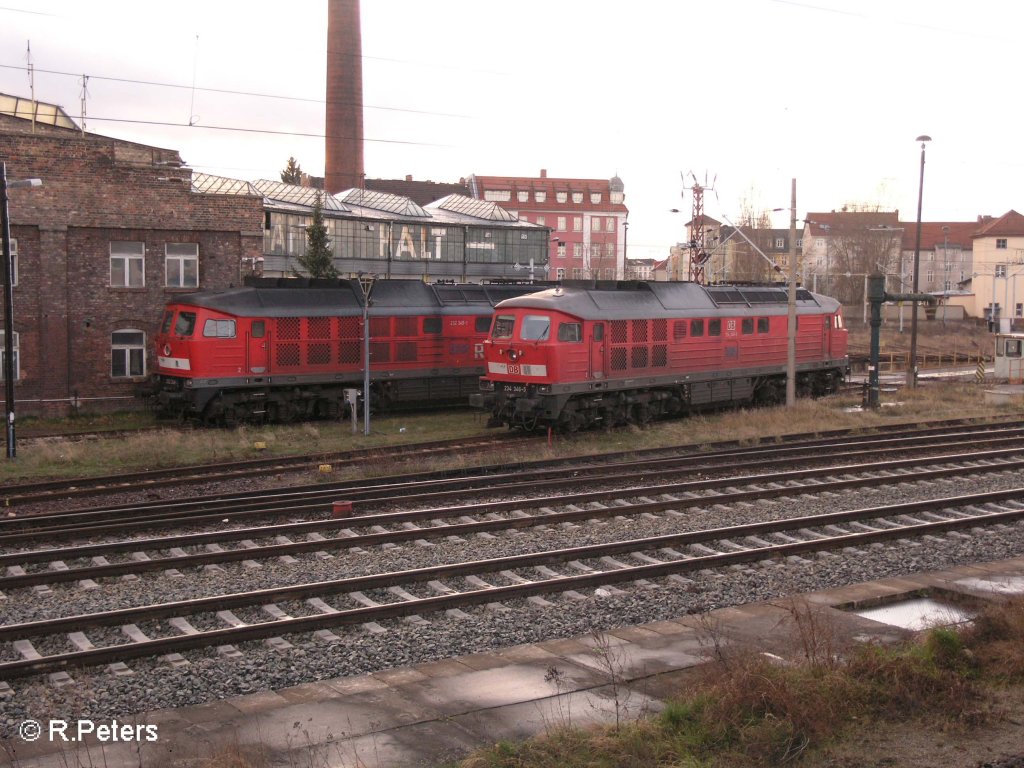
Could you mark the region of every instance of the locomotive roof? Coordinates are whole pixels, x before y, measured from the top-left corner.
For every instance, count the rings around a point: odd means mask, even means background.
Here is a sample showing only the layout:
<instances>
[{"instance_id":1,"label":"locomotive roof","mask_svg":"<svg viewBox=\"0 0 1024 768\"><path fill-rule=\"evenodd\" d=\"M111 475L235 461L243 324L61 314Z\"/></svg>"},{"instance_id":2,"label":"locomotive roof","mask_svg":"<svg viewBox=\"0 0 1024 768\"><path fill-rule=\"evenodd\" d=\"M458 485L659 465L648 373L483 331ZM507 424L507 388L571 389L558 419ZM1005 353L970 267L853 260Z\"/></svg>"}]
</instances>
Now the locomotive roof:
<instances>
[{"instance_id":1,"label":"locomotive roof","mask_svg":"<svg viewBox=\"0 0 1024 768\"><path fill-rule=\"evenodd\" d=\"M569 284L503 301L497 308L529 308L555 310L585 319L604 320L629 319L639 317L676 317L726 313L736 315L766 315L784 314L788 309L788 286L705 286L690 282L621 282L617 283L577 285ZM796 292L797 313L817 311L835 312L840 304L835 299L798 288Z\"/></svg>"},{"instance_id":2,"label":"locomotive roof","mask_svg":"<svg viewBox=\"0 0 1024 768\"><path fill-rule=\"evenodd\" d=\"M357 280L339 280L331 285L318 285L298 287L250 286L218 291L200 292L183 295L168 303L192 305L244 317L350 316L362 313L363 301L362 290ZM492 307L503 300L536 290L536 286L521 284L446 284L430 285L417 280L391 280L381 279L374 282L370 298L369 314L411 315L434 314L489 313Z\"/></svg>"}]
</instances>

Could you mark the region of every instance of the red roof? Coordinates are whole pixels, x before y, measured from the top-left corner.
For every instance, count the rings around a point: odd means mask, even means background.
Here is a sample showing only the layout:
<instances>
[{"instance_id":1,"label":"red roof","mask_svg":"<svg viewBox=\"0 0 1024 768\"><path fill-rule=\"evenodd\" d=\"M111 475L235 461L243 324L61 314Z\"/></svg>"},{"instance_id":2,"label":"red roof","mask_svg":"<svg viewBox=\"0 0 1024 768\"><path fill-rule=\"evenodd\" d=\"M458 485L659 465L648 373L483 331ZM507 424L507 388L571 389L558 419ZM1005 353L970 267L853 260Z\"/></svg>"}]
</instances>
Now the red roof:
<instances>
[{"instance_id":1,"label":"red roof","mask_svg":"<svg viewBox=\"0 0 1024 768\"><path fill-rule=\"evenodd\" d=\"M974 237L989 236L1024 236L1024 216L1012 209L997 219L987 220L978 225Z\"/></svg>"}]
</instances>

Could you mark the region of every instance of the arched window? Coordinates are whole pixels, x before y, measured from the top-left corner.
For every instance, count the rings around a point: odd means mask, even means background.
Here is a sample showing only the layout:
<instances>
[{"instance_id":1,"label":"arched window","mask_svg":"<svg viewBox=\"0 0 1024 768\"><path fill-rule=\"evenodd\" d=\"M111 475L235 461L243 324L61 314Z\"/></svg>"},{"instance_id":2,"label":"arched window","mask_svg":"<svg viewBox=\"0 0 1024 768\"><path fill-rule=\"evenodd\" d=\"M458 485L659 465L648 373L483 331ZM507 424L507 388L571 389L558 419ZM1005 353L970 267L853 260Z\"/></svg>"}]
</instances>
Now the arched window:
<instances>
[{"instance_id":1,"label":"arched window","mask_svg":"<svg viewBox=\"0 0 1024 768\"><path fill-rule=\"evenodd\" d=\"M146 355L145 350L146 339L145 332L134 329L123 329L112 332L111 337L111 376L115 378L142 377L146 375L145 366Z\"/></svg>"}]
</instances>

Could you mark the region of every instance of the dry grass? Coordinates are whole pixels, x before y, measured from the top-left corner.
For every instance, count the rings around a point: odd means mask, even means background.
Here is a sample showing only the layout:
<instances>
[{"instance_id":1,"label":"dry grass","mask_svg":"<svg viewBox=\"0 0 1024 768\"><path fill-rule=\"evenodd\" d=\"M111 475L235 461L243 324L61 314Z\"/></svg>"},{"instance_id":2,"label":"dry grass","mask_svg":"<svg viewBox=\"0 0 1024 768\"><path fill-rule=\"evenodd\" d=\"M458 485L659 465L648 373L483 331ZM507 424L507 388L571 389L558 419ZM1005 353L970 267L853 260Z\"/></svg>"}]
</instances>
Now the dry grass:
<instances>
[{"instance_id":1,"label":"dry grass","mask_svg":"<svg viewBox=\"0 0 1024 768\"><path fill-rule=\"evenodd\" d=\"M263 456L325 453L499 433L485 428L485 418L480 413L456 410L430 414L379 417L371 420L371 435L362 434L362 423L354 435L349 422L314 422L298 425L184 430L166 429L118 438L19 440L17 459L0 464L0 484L43 478L85 477L146 469L238 460ZM651 447L683 445L702 446L729 439L752 445L777 439L781 435L844 429L871 431L881 425L959 418L990 418L1011 415L1015 408L985 404L979 387L972 383L929 384L917 389L882 394L883 407L874 411L861 412L859 396L800 401L793 407L727 411L657 423L645 429L629 428L608 432L597 431L566 438L556 436L552 445L502 453L502 464L550 457L634 450ZM415 469L463 467L496 462L492 454L480 453L440 459L426 467L422 458L416 460ZM400 473L407 468L402 462L378 462L368 471L375 475Z\"/></svg>"},{"instance_id":2,"label":"dry grass","mask_svg":"<svg viewBox=\"0 0 1024 768\"><path fill-rule=\"evenodd\" d=\"M1024 682L1024 645L1019 641L1024 627L1024 598L987 606L977 620L966 629L933 628L916 641L899 647L858 646L839 656L830 626L813 615L813 609L795 604L791 609L797 646L805 649L805 659L789 664L751 650L720 658L719 663L707 665L704 676L670 701L659 716L616 727L584 729L560 728L522 743L502 742L468 757L460 768L584 768L611 766L753 768L800 763L857 729L870 728L872 722L928 722L950 732L978 728L993 714L989 696L994 686Z\"/></svg>"}]
</instances>

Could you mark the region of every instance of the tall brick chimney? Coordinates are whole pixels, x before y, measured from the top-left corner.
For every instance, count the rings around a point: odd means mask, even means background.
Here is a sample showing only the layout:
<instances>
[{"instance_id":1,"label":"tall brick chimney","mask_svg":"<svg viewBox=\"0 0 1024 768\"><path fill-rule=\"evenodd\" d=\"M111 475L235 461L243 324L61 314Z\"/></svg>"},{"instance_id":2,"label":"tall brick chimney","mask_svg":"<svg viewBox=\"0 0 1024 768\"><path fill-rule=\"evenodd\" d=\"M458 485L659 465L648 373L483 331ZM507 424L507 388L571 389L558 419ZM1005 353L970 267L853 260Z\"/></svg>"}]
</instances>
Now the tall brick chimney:
<instances>
[{"instance_id":1,"label":"tall brick chimney","mask_svg":"<svg viewBox=\"0 0 1024 768\"><path fill-rule=\"evenodd\" d=\"M363 149L363 111L361 56L361 36L359 0L328 0L326 104L325 191L332 194L354 187L362 188L364 184Z\"/></svg>"}]
</instances>

